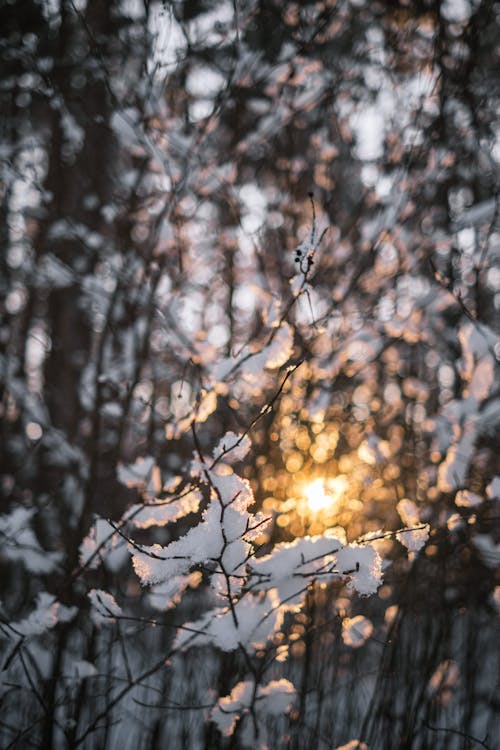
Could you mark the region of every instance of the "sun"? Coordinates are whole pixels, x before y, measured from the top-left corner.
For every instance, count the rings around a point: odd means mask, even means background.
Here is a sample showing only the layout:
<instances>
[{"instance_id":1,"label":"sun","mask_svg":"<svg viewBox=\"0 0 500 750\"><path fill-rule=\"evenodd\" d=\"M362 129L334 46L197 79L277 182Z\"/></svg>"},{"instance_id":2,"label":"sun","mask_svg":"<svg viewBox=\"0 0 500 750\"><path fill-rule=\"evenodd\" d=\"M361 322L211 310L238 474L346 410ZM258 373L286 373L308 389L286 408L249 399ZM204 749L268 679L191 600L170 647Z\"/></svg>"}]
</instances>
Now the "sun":
<instances>
[{"instance_id":1,"label":"sun","mask_svg":"<svg viewBox=\"0 0 500 750\"><path fill-rule=\"evenodd\" d=\"M323 479L316 479L306 487L305 492L309 509L313 512L318 512L329 508L335 501L332 495L326 493Z\"/></svg>"},{"instance_id":2,"label":"sun","mask_svg":"<svg viewBox=\"0 0 500 750\"><path fill-rule=\"evenodd\" d=\"M304 493L309 513L319 513L324 512L330 516L338 511L342 500L349 486L349 482L346 475L340 475L333 478L326 479L322 478L317 478L305 487Z\"/></svg>"}]
</instances>

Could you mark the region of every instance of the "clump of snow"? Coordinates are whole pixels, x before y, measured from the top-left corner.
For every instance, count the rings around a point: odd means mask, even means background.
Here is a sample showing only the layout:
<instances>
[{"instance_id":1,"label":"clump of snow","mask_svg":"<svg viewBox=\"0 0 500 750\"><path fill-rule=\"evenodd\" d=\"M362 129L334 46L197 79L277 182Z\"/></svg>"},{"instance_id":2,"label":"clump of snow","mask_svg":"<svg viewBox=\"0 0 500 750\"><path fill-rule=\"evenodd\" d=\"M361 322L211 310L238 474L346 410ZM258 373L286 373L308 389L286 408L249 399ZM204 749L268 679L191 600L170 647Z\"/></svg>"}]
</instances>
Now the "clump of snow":
<instances>
[{"instance_id":1,"label":"clump of snow","mask_svg":"<svg viewBox=\"0 0 500 750\"><path fill-rule=\"evenodd\" d=\"M223 381L228 377L237 373L252 381L261 377L264 370L274 370L284 365L292 355L293 349L293 330L289 324L284 322L278 327L273 329L271 340L260 349L254 352L243 352L236 358L231 357L220 361L215 367L212 374L216 381Z\"/></svg>"},{"instance_id":2,"label":"clump of snow","mask_svg":"<svg viewBox=\"0 0 500 750\"><path fill-rule=\"evenodd\" d=\"M148 601L153 608L159 611L165 611L174 607L179 603L185 591L189 588L197 588L202 579L202 574L198 570L187 575L175 576L165 581L152 587L148 597Z\"/></svg>"},{"instance_id":3,"label":"clump of snow","mask_svg":"<svg viewBox=\"0 0 500 750\"><path fill-rule=\"evenodd\" d=\"M77 607L67 607L56 601L56 597L46 592L41 592L37 596L35 609L25 618L17 623L13 623L13 628L15 632L26 637L37 636L53 628L60 622L68 622L76 616L77 612Z\"/></svg>"},{"instance_id":4,"label":"clump of snow","mask_svg":"<svg viewBox=\"0 0 500 750\"><path fill-rule=\"evenodd\" d=\"M126 545L114 528L107 520L101 518L97 518L94 523L89 532L82 542L79 549L79 557L80 565L88 567L90 569L96 569L104 561L105 567L112 572L116 572L121 567L128 557L128 553Z\"/></svg>"},{"instance_id":5,"label":"clump of snow","mask_svg":"<svg viewBox=\"0 0 500 750\"><path fill-rule=\"evenodd\" d=\"M77 680L81 680L97 675L97 670L95 665L88 661L83 659L81 660L72 660L69 665L65 669L65 677L68 676Z\"/></svg>"},{"instance_id":6,"label":"clump of snow","mask_svg":"<svg viewBox=\"0 0 500 750\"><path fill-rule=\"evenodd\" d=\"M132 548L132 558L135 571L139 576L143 585L163 582L172 576L185 574L193 565L213 563L220 559L226 546L239 540L246 532L248 516L234 507L227 506L222 517L219 500L212 500L203 515L202 521L187 532L184 536L164 547L157 544L139 550ZM249 551L245 542L238 559L227 572L233 572L245 559Z\"/></svg>"},{"instance_id":7,"label":"clump of snow","mask_svg":"<svg viewBox=\"0 0 500 750\"><path fill-rule=\"evenodd\" d=\"M125 465L120 463L117 470L118 480L127 487L132 488L136 488L145 493L148 497L153 498L161 491L161 479L158 467L155 466L155 458L148 456L146 457L140 457L132 464Z\"/></svg>"},{"instance_id":8,"label":"clump of snow","mask_svg":"<svg viewBox=\"0 0 500 750\"><path fill-rule=\"evenodd\" d=\"M441 698L449 699L451 696L451 691L458 681L459 677L459 669L457 664L453 660L447 659L440 663L430 679L428 685L428 690L431 695L441 694Z\"/></svg>"},{"instance_id":9,"label":"clump of snow","mask_svg":"<svg viewBox=\"0 0 500 750\"><path fill-rule=\"evenodd\" d=\"M88 597L91 603L91 618L96 625L110 624L115 621L115 617L122 614L122 610L112 595L100 589L93 589L88 592Z\"/></svg>"},{"instance_id":10,"label":"clump of snow","mask_svg":"<svg viewBox=\"0 0 500 750\"><path fill-rule=\"evenodd\" d=\"M450 515L447 521L447 526L448 530L452 532L459 531L464 525L464 521L459 513L455 513Z\"/></svg>"},{"instance_id":11,"label":"clump of snow","mask_svg":"<svg viewBox=\"0 0 500 750\"><path fill-rule=\"evenodd\" d=\"M497 567L500 563L500 543L495 543L491 536L487 534L477 534L473 539L474 546L477 548L479 556L485 565L493 569Z\"/></svg>"},{"instance_id":12,"label":"clump of snow","mask_svg":"<svg viewBox=\"0 0 500 750\"><path fill-rule=\"evenodd\" d=\"M236 723L244 711L248 709L251 704L252 695L254 686L250 680L240 682L236 685L228 696L220 698L217 704L212 711L211 718L223 735L229 736L233 733Z\"/></svg>"},{"instance_id":13,"label":"clump of snow","mask_svg":"<svg viewBox=\"0 0 500 750\"><path fill-rule=\"evenodd\" d=\"M348 588L353 589L363 596L374 594L382 583L382 561L380 556L373 546L367 545L362 545L352 544L343 548L336 556L337 565L340 572L344 575L349 576L348 584Z\"/></svg>"},{"instance_id":14,"label":"clump of snow","mask_svg":"<svg viewBox=\"0 0 500 750\"><path fill-rule=\"evenodd\" d=\"M243 460L247 454L251 446L251 442L248 436L238 435L231 431L226 433L222 439L219 442L213 452L213 455L216 459L223 455L225 462L231 463Z\"/></svg>"},{"instance_id":15,"label":"clump of snow","mask_svg":"<svg viewBox=\"0 0 500 750\"><path fill-rule=\"evenodd\" d=\"M169 501L159 500L143 505L137 504L132 506L123 517L136 527L146 529L153 526L162 526L174 522L183 517L191 513L196 513L199 509L202 498L201 492L197 490L191 490L180 494L177 499L172 499Z\"/></svg>"},{"instance_id":16,"label":"clump of snow","mask_svg":"<svg viewBox=\"0 0 500 750\"><path fill-rule=\"evenodd\" d=\"M184 648L196 646L205 646L211 644L223 651L231 652L238 649L241 644L249 653L263 647L274 635L282 625L285 609L281 604L275 591L270 591L264 596L258 596L248 595L240 599L230 608L223 609L219 608L208 612L196 621L187 623L179 631L174 645L178 648Z\"/></svg>"},{"instance_id":17,"label":"clump of snow","mask_svg":"<svg viewBox=\"0 0 500 750\"><path fill-rule=\"evenodd\" d=\"M450 492L465 484L474 448L478 435L477 424L474 419L468 419L462 430L459 440L452 444L447 453L445 461L439 466L438 475L438 489L444 492Z\"/></svg>"},{"instance_id":18,"label":"clump of snow","mask_svg":"<svg viewBox=\"0 0 500 750\"><path fill-rule=\"evenodd\" d=\"M170 423L166 425L166 435L167 439L175 439L185 432L190 429L191 425L194 421L199 424L205 422L208 418L217 408L217 391L214 389L209 390L201 389L196 398L194 403L190 403L190 399L182 400L181 407L176 409L175 419L175 423ZM185 406L184 414L180 415L183 403Z\"/></svg>"},{"instance_id":19,"label":"clump of snow","mask_svg":"<svg viewBox=\"0 0 500 750\"><path fill-rule=\"evenodd\" d=\"M430 531L429 525L422 525L420 521L420 513L416 504L408 498L404 498L397 504L397 510L404 524L410 527L420 526L420 528L408 529L402 529L397 533L396 537L400 543L404 545L410 552L417 552L426 544Z\"/></svg>"},{"instance_id":20,"label":"clump of snow","mask_svg":"<svg viewBox=\"0 0 500 750\"><path fill-rule=\"evenodd\" d=\"M231 736L238 720L248 713L254 703L258 717L264 719L271 716L280 716L289 711L296 692L292 683L285 679L271 681L266 685L256 685L250 680L242 681L236 685L228 696L221 697L212 711L211 718L224 736Z\"/></svg>"},{"instance_id":21,"label":"clump of snow","mask_svg":"<svg viewBox=\"0 0 500 750\"><path fill-rule=\"evenodd\" d=\"M353 648L360 648L370 638L373 633L373 623L367 618L358 614L358 616L351 618L344 618L342 625L342 638L345 644Z\"/></svg>"},{"instance_id":22,"label":"clump of snow","mask_svg":"<svg viewBox=\"0 0 500 750\"><path fill-rule=\"evenodd\" d=\"M33 520L36 514L36 508L17 507L9 513L0 516L0 533L2 537L2 553L7 559L24 565L28 571L37 574L48 574L54 572L62 562L63 554L57 551L47 551L42 548L31 526Z\"/></svg>"},{"instance_id":23,"label":"clump of snow","mask_svg":"<svg viewBox=\"0 0 500 750\"><path fill-rule=\"evenodd\" d=\"M410 552L416 553L425 545L429 537L430 532L430 528L428 524L418 529L404 529L398 532L396 536L399 542L405 546Z\"/></svg>"},{"instance_id":24,"label":"clump of snow","mask_svg":"<svg viewBox=\"0 0 500 750\"><path fill-rule=\"evenodd\" d=\"M489 499L493 500L500 499L500 476L495 476L488 486L486 488L486 493Z\"/></svg>"},{"instance_id":25,"label":"clump of snow","mask_svg":"<svg viewBox=\"0 0 500 750\"><path fill-rule=\"evenodd\" d=\"M418 508L414 502L407 498L403 498L397 505L396 508L404 524L409 526L416 525L420 523L420 519L419 512Z\"/></svg>"},{"instance_id":26,"label":"clump of snow","mask_svg":"<svg viewBox=\"0 0 500 750\"><path fill-rule=\"evenodd\" d=\"M461 490L456 493L455 499L455 503L458 507L462 507L471 508L476 507L482 504L483 498L479 495L468 490Z\"/></svg>"},{"instance_id":27,"label":"clump of snow","mask_svg":"<svg viewBox=\"0 0 500 750\"><path fill-rule=\"evenodd\" d=\"M491 597L492 603L496 610L499 615L500 613L500 586L496 586L493 590Z\"/></svg>"},{"instance_id":28,"label":"clump of snow","mask_svg":"<svg viewBox=\"0 0 500 750\"><path fill-rule=\"evenodd\" d=\"M390 455L390 448L388 442L381 440L376 434L370 434L361 444L358 449L358 454L361 460L370 465L374 466L386 462Z\"/></svg>"}]
</instances>

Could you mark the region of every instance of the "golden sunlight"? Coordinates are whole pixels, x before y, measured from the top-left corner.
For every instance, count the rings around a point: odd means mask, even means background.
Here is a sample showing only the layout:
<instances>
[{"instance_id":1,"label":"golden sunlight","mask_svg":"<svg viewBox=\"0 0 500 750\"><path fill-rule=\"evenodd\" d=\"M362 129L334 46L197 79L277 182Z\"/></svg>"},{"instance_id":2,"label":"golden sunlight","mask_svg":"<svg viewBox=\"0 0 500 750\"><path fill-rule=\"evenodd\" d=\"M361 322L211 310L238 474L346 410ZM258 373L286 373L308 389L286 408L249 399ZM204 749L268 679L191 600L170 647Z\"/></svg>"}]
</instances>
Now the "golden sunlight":
<instances>
[{"instance_id":1,"label":"golden sunlight","mask_svg":"<svg viewBox=\"0 0 500 750\"><path fill-rule=\"evenodd\" d=\"M307 504L310 511L316 513L316 512L327 511L331 512L336 510L342 495L347 489L349 484L346 475L341 475L332 479L326 480L319 478L310 483L305 489L305 495L307 499Z\"/></svg>"},{"instance_id":2,"label":"golden sunlight","mask_svg":"<svg viewBox=\"0 0 500 750\"><path fill-rule=\"evenodd\" d=\"M326 492L323 479L317 479L308 485L305 491L309 508L312 512L318 512L326 509L334 503L335 499Z\"/></svg>"}]
</instances>

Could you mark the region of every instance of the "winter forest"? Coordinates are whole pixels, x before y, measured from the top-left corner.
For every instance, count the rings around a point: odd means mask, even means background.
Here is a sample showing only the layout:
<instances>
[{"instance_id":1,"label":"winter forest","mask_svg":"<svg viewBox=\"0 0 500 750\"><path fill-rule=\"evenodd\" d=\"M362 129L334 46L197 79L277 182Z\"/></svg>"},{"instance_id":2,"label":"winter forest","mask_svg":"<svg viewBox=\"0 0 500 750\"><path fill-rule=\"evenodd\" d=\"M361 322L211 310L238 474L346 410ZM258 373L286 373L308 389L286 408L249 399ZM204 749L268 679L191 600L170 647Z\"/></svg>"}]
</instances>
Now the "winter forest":
<instances>
[{"instance_id":1,"label":"winter forest","mask_svg":"<svg viewBox=\"0 0 500 750\"><path fill-rule=\"evenodd\" d=\"M500 740L500 2L484 0L4 0L0 5L0 489L0 749L75 750L499 750Z\"/></svg>"}]
</instances>

